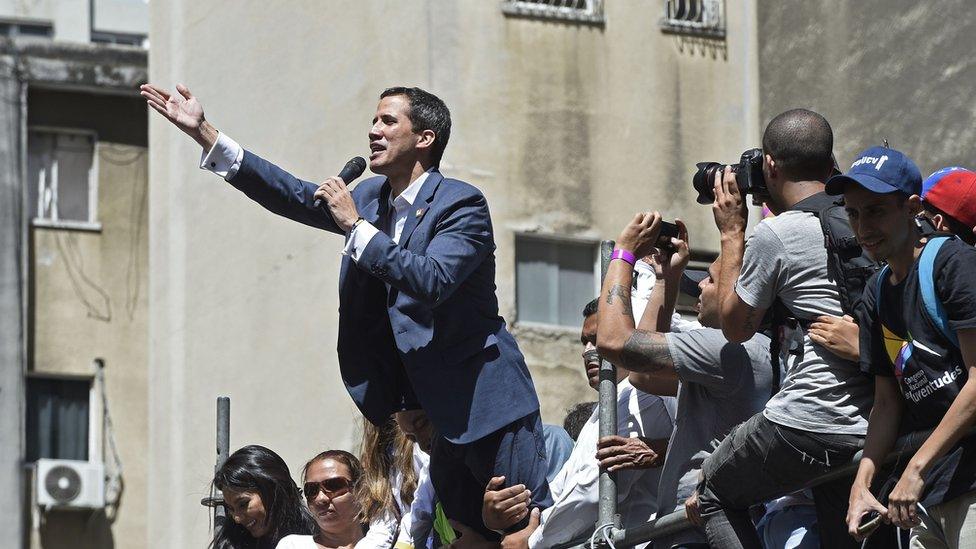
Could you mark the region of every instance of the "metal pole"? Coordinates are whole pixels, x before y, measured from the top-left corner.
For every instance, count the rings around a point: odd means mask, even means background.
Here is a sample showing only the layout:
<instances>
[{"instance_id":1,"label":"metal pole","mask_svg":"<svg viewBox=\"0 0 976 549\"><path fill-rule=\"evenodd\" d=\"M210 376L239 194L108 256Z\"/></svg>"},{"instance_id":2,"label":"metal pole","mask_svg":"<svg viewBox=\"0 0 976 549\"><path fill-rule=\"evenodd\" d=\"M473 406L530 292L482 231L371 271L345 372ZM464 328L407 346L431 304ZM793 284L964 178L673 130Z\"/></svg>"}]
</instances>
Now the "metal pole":
<instances>
[{"instance_id":1,"label":"metal pole","mask_svg":"<svg viewBox=\"0 0 976 549\"><path fill-rule=\"evenodd\" d=\"M601 360L599 375L599 434L601 438L617 434L617 376L616 367L608 361ZM617 511L617 499L616 474L604 470L600 472L599 483L599 502L597 528L605 527L609 524L615 529L620 527ZM606 276L615 242L609 240L601 241L600 249L601 255L601 289Z\"/></svg>"},{"instance_id":2,"label":"metal pole","mask_svg":"<svg viewBox=\"0 0 976 549\"><path fill-rule=\"evenodd\" d=\"M215 473L223 466L227 459L229 454L229 434L230 412L230 397L222 396L217 398L216 441L217 458L215 468ZM214 496L215 501L221 502L214 506L214 537L215 539L226 522L226 514L224 506L222 504L222 495L220 491L216 490Z\"/></svg>"}]
</instances>

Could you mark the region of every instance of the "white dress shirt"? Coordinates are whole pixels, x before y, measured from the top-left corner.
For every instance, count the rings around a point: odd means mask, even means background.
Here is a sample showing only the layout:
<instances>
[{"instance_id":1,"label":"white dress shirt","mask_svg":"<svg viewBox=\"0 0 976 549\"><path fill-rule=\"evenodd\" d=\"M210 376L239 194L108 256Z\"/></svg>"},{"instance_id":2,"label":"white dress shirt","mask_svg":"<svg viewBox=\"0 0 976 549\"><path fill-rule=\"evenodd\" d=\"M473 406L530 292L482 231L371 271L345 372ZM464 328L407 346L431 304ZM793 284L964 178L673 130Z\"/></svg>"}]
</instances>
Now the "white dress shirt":
<instances>
[{"instance_id":1,"label":"white dress shirt","mask_svg":"<svg viewBox=\"0 0 976 549\"><path fill-rule=\"evenodd\" d=\"M238 143L223 133L219 133L216 141L211 149L202 153L200 167L227 180L231 179L239 170L243 157L244 150ZM405 190L396 197L390 197L391 213L394 217L390 226L394 232L389 236L398 244L408 215L415 215L412 206L430 172L427 171L411 182ZM360 223L348 234L343 254L348 255L357 263L361 254L371 240L379 231L375 226L365 221Z\"/></svg>"},{"instance_id":2,"label":"white dress shirt","mask_svg":"<svg viewBox=\"0 0 976 549\"><path fill-rule=\"evenodd\" d=\"M542 549L566 542L593 531L598 512L598 494L599 464L596 457L599 428L598 409L595 409L580 433L572 454L549 486L554 504L541 513L542 525L529 537L529 548ZM662 397L645 393L634 388L625 378L618 385L618 435L626 437L644 437L650 439L670 438L673 428L677 400L673 397ZM618 509L623 526L627 527L646 522L655 516L661 467L651 469L624 470L617 473Z\"/></svg>"}]
</instances>

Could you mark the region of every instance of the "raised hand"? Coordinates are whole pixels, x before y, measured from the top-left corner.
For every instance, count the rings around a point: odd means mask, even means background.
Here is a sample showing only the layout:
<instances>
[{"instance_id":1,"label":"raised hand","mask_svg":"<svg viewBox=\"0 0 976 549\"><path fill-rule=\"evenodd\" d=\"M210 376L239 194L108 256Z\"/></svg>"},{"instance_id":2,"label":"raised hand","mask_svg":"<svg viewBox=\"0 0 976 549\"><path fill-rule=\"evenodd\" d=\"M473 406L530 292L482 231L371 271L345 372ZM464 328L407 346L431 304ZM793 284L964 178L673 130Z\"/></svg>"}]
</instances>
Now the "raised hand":
<instances>
[{"instance_id":1,"label":"raised hand","mask_svg":"<svg viewBox=\"0 0 976 549\"><path fill-rule=\"evenodd\" d=\"M669 243L674 250L670 252L665 252L658 248L656 252L650 256L650 264L654 267L655 275L659 280L669 279L678 280L690 261L690 252L687 227L679 218L674 221L679 230L679 237L671 238Z\"/></svg>"},{"instance_id":2,"label":"raised hand","mask_svg":"<svg viewBox=\"0 0 976 549\"><path fill-rule=\"evenodd\" d=\"M634 218L623 230L616 241L616 247L629 251L639 258L647 256L654 248L659 236L661 228L661 215L657 212L639 212Z\"/></svg>"},{"instance_id":3,"label":"raised hand","mask_svg":"<svg viewBox=\"0 0 976 549\"><path fill-rule=\"evenodd\" d=\"M730 167L726 167L725 171L716 173L714 184L715 199L713 203L713 215L718 229L724 234L744 234L748 218L748 209L743 196L738 188L735 176Z\"/></svg>"},{"instance_id":4,"label":"raised hand","mask_svg":"<svg viewBox=\"0 0 976 549\"><path fill-rule=\"evenodd\" d=\"M172 94L167 90L151 84L143 84L140 88L140 93L147 101L148 106L160 114L200 144L204 149L209 150L217 138L217 130L206 121L202 105L186 86L177 84L177 94Z\"/></svg>"}]
</instances>

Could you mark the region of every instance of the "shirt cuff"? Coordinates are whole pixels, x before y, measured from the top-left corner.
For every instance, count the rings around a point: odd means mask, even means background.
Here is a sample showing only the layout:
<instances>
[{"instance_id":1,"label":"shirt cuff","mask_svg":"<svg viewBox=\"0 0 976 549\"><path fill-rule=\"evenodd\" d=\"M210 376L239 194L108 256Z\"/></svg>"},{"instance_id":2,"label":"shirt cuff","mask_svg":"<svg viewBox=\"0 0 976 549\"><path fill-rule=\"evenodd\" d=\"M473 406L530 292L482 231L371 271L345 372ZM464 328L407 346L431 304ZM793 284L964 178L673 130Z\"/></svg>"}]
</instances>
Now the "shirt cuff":
<instances>
[{"instance_id":1,"label":"shirt cuff","mask_svg":"<svg viewBox=\"0 0 976 549\"><path fill-rule=\"evenodd\" d=\"M379 232L376 227L366 221L362 221L348 234L346 244L341 254L350 256L354 262L358 263L360 257L371 240Z\"/></svg>"},{"instance_id":2,"label":"shirt cuff","mask_svg":"<svg viewBox=\"0 0 976 549\"><path fill-rule=\"evenodd\" d=\"M226 180L232 179L239 169L243 158L243 149L238 143L223 133L219 133L216 141L211 149L202 153L201 158L200 168L212 172Z\"/></svg>"}]
</instances>

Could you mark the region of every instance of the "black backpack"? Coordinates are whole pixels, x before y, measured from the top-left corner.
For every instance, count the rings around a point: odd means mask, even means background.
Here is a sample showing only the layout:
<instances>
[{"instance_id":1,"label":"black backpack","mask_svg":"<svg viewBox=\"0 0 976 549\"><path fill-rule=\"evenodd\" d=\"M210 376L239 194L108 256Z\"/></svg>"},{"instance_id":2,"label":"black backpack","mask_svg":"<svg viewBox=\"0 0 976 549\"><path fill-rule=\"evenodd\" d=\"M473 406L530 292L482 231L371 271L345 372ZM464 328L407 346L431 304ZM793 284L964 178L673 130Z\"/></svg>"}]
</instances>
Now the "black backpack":
<instances>
[{"instance_id":1,"label":"black backpack","mask_svg":"<svg viewBox=\"0 0 976 549\"><path fill-rule=\"evenodd\" d=\"M824 246L827 252L827 271L828 279L837 285L840 304L844 313L852 316L865 290L867 280L882 266L874 261L863 252L850 225L849 220L841 199L832 197L824 193L818 193L807 198L794 205L791 210L808 212L813 214L819 219L824 237ZM799 319L777 298L772 308L772 317L771 321L772 333L771 357L773 362L773 394L779 391L779 361L782 335L781 330L788 326L795 328L799 325L805 328L812 319Z\"/></svg>"},{"instance_id":2,"label":"black backpack","mask_svg":"<svg viewBox=\"0 0 976 549\"><path fill-rule=\"evenodd\" d=\"M834 198L824 193L819 193L801 201L790 209L812 213L820 220L824 238L824 246L827 252L827 269L828 279L837 285L841 308L845 314L853 316L856 305L861 299L867 280L882 267L864 253L853 232L841 198Z\"/></svg>"}]
</instances>

